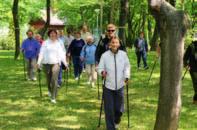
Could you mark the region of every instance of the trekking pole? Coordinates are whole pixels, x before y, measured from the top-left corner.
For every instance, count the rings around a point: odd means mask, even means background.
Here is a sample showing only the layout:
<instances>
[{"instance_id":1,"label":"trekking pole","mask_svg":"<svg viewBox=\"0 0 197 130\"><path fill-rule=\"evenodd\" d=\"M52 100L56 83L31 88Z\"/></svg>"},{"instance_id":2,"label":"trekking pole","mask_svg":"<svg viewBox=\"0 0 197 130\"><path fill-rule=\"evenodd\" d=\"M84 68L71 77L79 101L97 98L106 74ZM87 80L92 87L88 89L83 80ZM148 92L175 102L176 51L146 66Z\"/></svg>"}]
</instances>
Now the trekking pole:
<instances>
[{"instance_id":1,"label":"trekking pole","mask_svg":"<svg viewBox=\"0 0 197 130\"><path fill-rule=\"evenodd\" d=\"M130 118L129 105L129 87L127 82L126 87L127 91L126 89L127 93L127 109L128 123L128 129L130 126Z\"/></svg>"},{"instance_id":2,"label":"trekking pole","mask_svg":"<svg viewBox=\"0 0 197 130\"><path fill-rule=\"evenodd\" d=\"M98 124L98 129L100 127L101 121L102 110L104 101L104 91L105 83L106 79L104 79L103 83L103 87L102 85L103 89L102 98L100 108L100 112Z\"/></svg>"},{"instance_id":3,"label":"trekking pole","mask_svg":"<svg viewBox=\"0 0 197 130\"><path fill-rule=\"evenodd\" d=\"M186 74L189 69L188 65L187 67L182 78L182 82L184 79Z\"/></svg>"},{"instance_id":4,"label":"trekking pole","mask_svg":"<svg viewBox=\"0 0 197 130\"><path fill-rule=\"evenodd\" d=\"M67 94L68 86L68 75L69 71L68 73L69 70L67 68L66 73L66 92Z\"/></svg>"},{"instance_id":5,"label":"trekking pole","mask_svg":"<svg viewBox=\"0 0 197 130\"><path fill-rule=\"evenodd\" d=\"M42 97L42 93L41 82L41 69L38 69L38 75L39 83L40 93L40 97Z\"/></svg>"},{"instance_id":6,"label":"trekking pole","mask_svg":"<svg viewBox=\"0 0 197 130\"><path fill-rule=\"evenodd\" d=\"M80 85L80 76L81 76L80 72L80 68L78 68L78 74L79 72L78 77L78 85Z\"/></svg>"},{"instance_id":7,"label":"trekking pole","mask_svg":"<svg viewBox=\"0 0 197 130\"><path fill-rule=\"evenodd\" d=\"M22 52L23 56L23 63L24 75L24 80L26 80L26 72L25 59L24 52Z\"/></svg>"},{"instance_id":8,"label":"trekking pole","mask_svg":"<svg viewBox=\"0 0 197 130\"><path fill-rule=\"evenodd\" d=\"M156 60L154 62L150 75L148 81L147 86L148 88L149 82L150 80L153 72L158 59L156 57Z\"/></svg>"},{"instance_id":9,"label":"trekking pole","mask_svg":"<svg viewBox=\"0 0 197 130\"><path fill-rule=\"evenodd\" d=\"M100 99L100 95L99 86L99 75L97 71L97 81L98 93L98 101Z\"/></svg>"}]
</instances>

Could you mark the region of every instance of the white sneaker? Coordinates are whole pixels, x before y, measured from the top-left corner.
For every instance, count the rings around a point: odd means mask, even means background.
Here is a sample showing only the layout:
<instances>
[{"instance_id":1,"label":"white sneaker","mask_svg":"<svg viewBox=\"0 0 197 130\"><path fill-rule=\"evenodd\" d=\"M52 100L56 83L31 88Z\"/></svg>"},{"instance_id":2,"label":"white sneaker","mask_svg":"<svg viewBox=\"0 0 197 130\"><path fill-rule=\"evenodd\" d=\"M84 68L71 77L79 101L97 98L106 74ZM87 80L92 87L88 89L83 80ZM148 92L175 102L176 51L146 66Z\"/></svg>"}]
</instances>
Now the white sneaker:
<instances>
[{"instance_id":1,"label":"white sneaker","mask_svg":"<svg viewBox=\"0 0 197 130\"><path fill-rule=\"evenodd\" d=\"M36 81L38 79L35 77L31 79L34 81Z\"/></svg>"},{"instance_id":2,"label":"white sneaker","mask_svg":"<svg viewBox=\"0 0 197 130\"><path fill-rule=\"evenodd\" d=\"M95 86L95 83L93 81L91 85L94 89Z\"/></svg>"},{"instance_id":3,"label":"white sneaker","mask_svg":"<svg viewBox=\"0 0 197 130\"><path fill-rule=\"evenodd\" d=\"M48 96L51 97L51 94L48 90Z\"/></svg>"},{"instance_id":4,"label":"white sneaker","mask_svg":"<svg viewBox=\"0 0 197 130\"><path fill-rule=\"evenodd\" d=\"M78 80L80 78L76 77L75 80Z\"/></svg>"},{"instance_id":5,"label":"white sneaker","mask_svg":"<svg viewBox=\"0 0 197 130\"><path fill-rule=\"evenodd\" d=\"M115 124L115 129L118 129L119 128L119 124Z\"/></svg>"},{"instance_id":6,"label":"white sneaker","mask_svg":"<svg viewBox=\"0 0 197 130\"><path fill-rule=\"evenodd\" d=\"M55 104L56 104L56 100L55 99L51 99L51 102Z\"/></svg>"}]
</instances>

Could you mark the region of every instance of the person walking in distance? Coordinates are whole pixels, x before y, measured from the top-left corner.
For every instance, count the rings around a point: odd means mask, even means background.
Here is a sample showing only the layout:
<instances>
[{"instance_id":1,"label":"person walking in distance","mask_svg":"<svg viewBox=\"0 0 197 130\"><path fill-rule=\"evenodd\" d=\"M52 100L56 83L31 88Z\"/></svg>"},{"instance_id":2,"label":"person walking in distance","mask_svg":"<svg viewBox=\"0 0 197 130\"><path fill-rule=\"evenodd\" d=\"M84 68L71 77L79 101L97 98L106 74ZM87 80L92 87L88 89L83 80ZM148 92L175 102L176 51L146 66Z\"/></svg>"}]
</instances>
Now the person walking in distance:
<instances>
[{"instance_id":1,"label":"person walking in distance","mask_svg":"<svg viewBox=\"0 0 197 130\"><path fill-rule=\"evenodd\" d=\"M140 66L141 58L143 59L144 67L144 69L148 69L149 68L147 64L147 59L148 45L145 39L144 38L144 32L140 32L140 37L136 39L135 44L134 42L136 57L137 55L137 68L140 69Z\"/></svg>"},{"instance_id":2,"label":"person walking in distance","mask_svg":"<svg viewBox=\"0 0 197 130\"><path fill-rule=\"evenodd\" d=\"M86 65L86 71L88 75L89 81L88 79L88 84L91 84L92 88L93 87L95 86L96 78L97 75L95 69L96 69L95 66L95 57L96 45L94 44L94 40L92 35L90 35L86 37L86 43L87 43L83 48L81 52L80 57L83 63L84 61Z\"/></svg>"},{"instance_id":3,"label":"person walking in distance","mask_svg":"<svg viewBox=\"0 0 197 130\"><path fill-rule=\"evenodd\" d=\"M37 40L33 38L33 34L34 34L32 30L28 30L26 33L28 38L24 40L22 44L21 49L24 54L25 62L26 60L27 76L27 80L33 80L33 81L37 80L36 77L36 65L37 59L40 49L40 44Z\"/></svg>"}]
</instances>

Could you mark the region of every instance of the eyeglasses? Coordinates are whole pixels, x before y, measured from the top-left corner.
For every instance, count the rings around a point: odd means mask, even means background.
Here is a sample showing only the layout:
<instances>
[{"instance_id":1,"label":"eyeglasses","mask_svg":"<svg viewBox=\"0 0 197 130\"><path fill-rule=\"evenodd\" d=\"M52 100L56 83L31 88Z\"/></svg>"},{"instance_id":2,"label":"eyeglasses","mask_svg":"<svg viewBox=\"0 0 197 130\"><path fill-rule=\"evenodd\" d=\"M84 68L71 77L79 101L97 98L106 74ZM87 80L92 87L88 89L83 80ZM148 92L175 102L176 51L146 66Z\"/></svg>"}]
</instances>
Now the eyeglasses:
<instances>
[{"instance_id":1,"label":"eyeglasses","mask_svg":"<svg viewBox=\"0 0 197 130\"><path fill-rule=\"evenodd\" d=\"M116 30L107 30L107 32L114 32Z\"/></svg>"}]
</instances>

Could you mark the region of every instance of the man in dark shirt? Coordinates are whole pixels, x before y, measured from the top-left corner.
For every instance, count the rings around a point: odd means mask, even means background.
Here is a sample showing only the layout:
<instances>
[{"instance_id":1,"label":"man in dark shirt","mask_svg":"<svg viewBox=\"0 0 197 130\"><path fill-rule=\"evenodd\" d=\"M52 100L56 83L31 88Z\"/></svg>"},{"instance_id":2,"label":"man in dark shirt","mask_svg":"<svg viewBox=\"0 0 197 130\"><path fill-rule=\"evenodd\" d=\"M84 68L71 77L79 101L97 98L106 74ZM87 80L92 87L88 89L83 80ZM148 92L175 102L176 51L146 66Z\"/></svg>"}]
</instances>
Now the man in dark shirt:
<instances>
[{"instance_id":1,"label":"man in dark shirt","mask_svg":"<svg viewBox=\"0 0 197 130\"><path fill-rule=\"evenodd\" d=\"M107 30L105 38L100 37L102 38L99 40L95 55L96 63L97 65L99 62L102 54L109 49L109 44L112 38L115 37L116 37L116 26L113 24L108 24L107 26ZM120 45L119 49L126 51L125 45L120 41Z\"/></svg>"},{"instance_id":2,"label":"man in dark shirt","mask_svg":"<svg viewBox=\"0 0 197 130\"><path fill-rule=\"evenodd\" d=\"M189 67L190 74L192 79L194 91L193 102L193 104L197 104L197 35L194 39L194 42L193 40L192 44L189 45L184 55L184 65L185 67Z\"/></svg>"}]
</instances>

